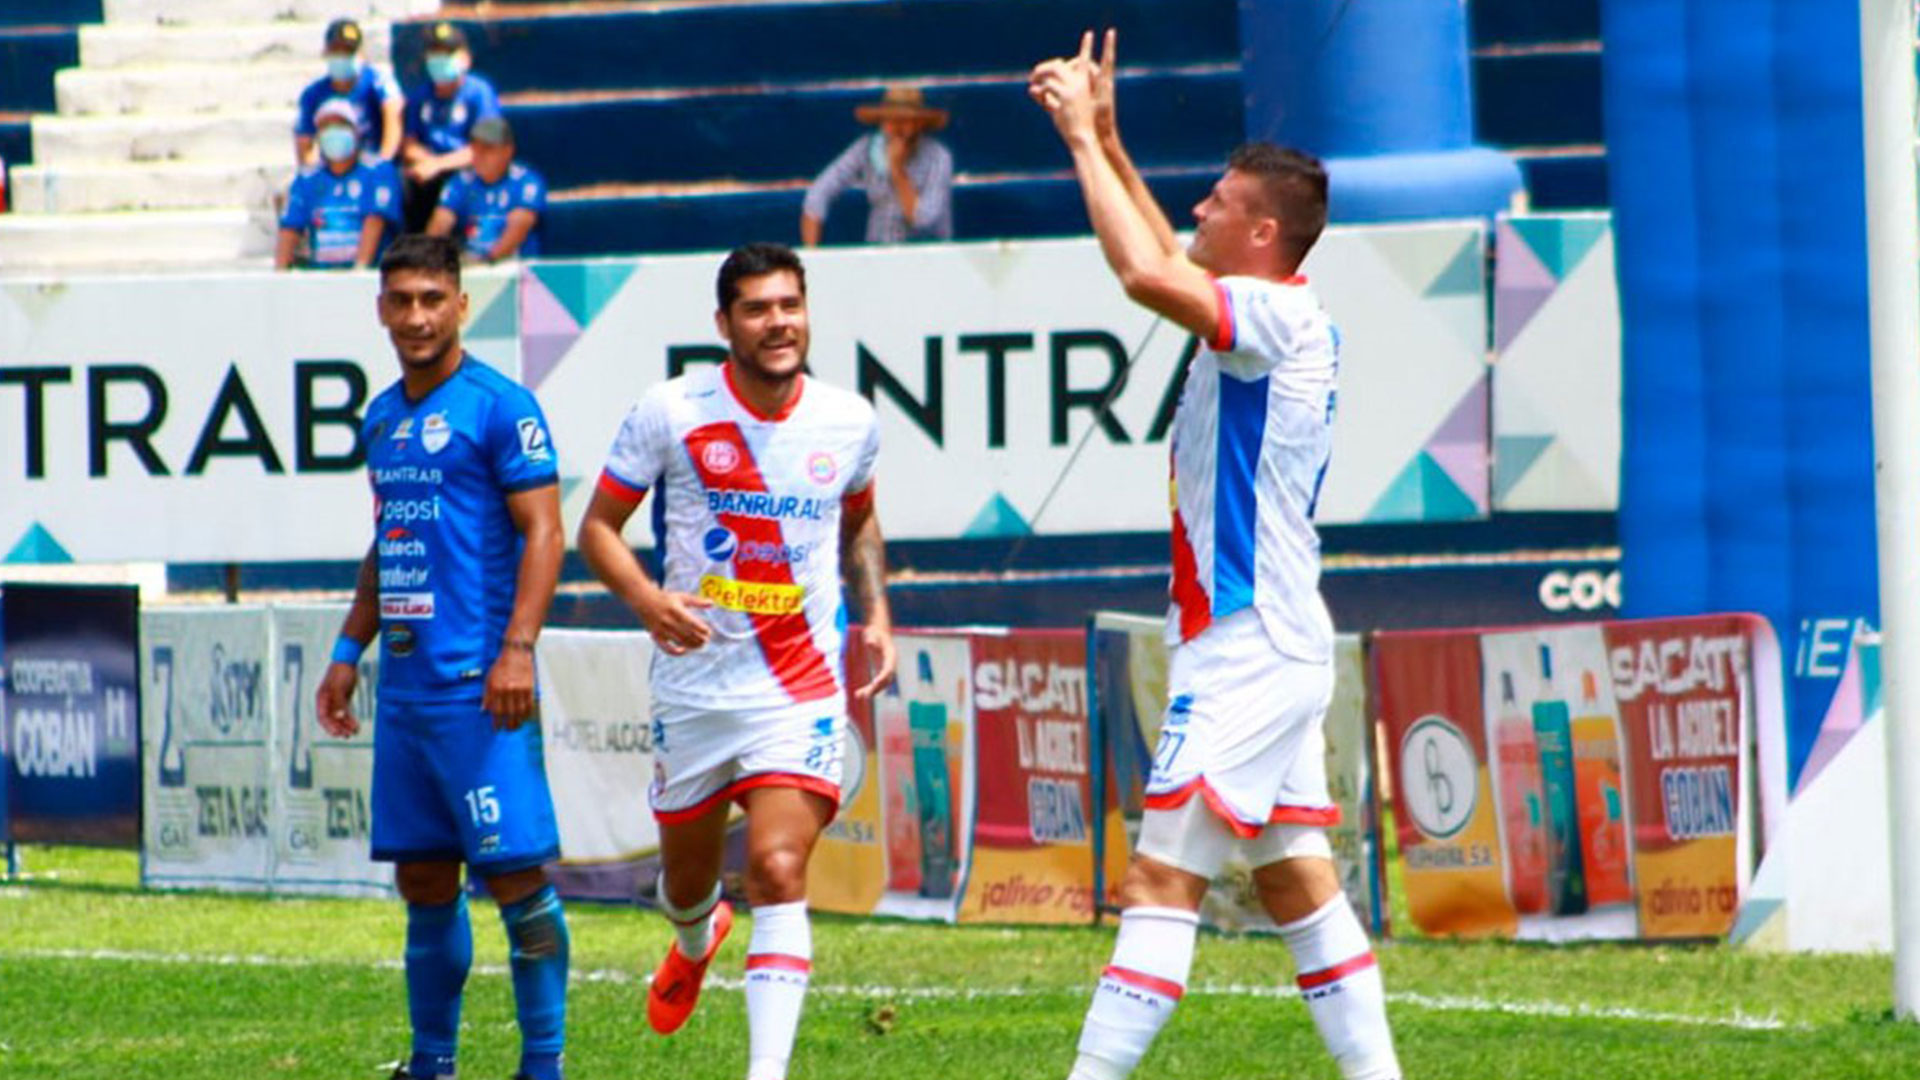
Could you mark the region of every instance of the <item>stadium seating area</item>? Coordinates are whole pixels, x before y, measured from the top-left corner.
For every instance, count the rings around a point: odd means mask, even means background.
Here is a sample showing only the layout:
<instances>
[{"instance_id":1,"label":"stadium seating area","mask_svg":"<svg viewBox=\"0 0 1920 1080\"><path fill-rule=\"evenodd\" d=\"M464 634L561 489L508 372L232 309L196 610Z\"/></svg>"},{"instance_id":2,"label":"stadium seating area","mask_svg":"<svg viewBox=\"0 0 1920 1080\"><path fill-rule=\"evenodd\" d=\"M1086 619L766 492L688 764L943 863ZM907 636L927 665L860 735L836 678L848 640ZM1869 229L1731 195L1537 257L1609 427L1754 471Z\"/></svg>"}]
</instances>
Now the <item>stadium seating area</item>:
<instances>
[{"instance_id":1,"label":"stadium seating area","mask_svg":"<svg viewBox=\"0 0 1920 1080\"><path fill-rule=\"evenodd\" d=\"M212 265L262 258L271 240L271 203L292 173L287 128L297 88L317 75L321 25L340 13L367 18L371 55L390 50L404 83L416 75L426 16L454 18L469 34L478 70L499 86L520 136L521 158L545 172L554 191L546 231L548 253L561 256L719 248L751 238L793 237L804 183L858 132L850 111L890 80L916 80L954 119L944 136L957 157L956 230L962 239L1080 234L1085 219L1045 119L1024 100L1023 74L1040 50L1069 48L1081 27L1111 22L1123 32L1122 116L1131 144L1163 200L1180 209L1201 195L1242 125L1236 0L829 0L782 4L707 0L571 3L496 0L479 6L403 0L18 0L0 12L0 153L12 167L13 214L0 218L0 266L119 264ZM1479 137L1519 156L1536 208L1605 205L1597 1L1474 0L1471 9ZM850 194L829 220L828 241L855 239L864 213Z\"/></svg>"}]
</instances>

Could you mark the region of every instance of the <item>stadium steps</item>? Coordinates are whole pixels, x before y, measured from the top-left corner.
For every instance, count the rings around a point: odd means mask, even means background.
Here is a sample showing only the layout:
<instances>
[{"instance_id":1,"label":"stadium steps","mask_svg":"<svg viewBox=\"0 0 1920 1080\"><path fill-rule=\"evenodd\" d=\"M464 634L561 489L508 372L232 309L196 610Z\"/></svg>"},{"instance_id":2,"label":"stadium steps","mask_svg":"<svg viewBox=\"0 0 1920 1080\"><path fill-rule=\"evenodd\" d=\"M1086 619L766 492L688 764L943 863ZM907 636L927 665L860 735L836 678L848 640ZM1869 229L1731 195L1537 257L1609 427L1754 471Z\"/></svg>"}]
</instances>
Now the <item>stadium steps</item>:
<instances>
[{"instance_id":1,"label":"stadium steps","mask_svg":"<svg viewBox=\"0 0 1920 1080\"><path fill-rule=\"evenodd\" d=\"M272 251L276 208L293 173L291 126L298 92L321 73L319 54L326 21L345 13L362 17L367 33L366 55L378 61L389 48L391 20L430 13L438 4L417 0L104 0L104 23L75 30L75 64L50 77L48 89L54 108L31 118L32 164L11 169L12 202L17 213L0 216L0 272L126 265L263 265ZM0 140L9 137L8 125L0 124Z\"/></svg>"},{"instance_id":2,"label":"stadium steps","mask_svg":"<svg viewBox=\"0 0 1920 1080\"><path fill-rule=\"evenodd\" d=\"M325 23L310 21L264 23L231 23L180 25L128 24L85 26L78 31L82 69L91 76L104 77L109 70L196 64L195 70L204 73L204 66L286 61L300 64L308 82L319 75L317 59ZM383 57L390 53L390 24L384 20L369 20L365 25L364 56Z\"/></svg>"},{"instance_id":3,"label":"stadium steps","mask_svg":"<svg viewBox=\"0 0 1920 1080\"><path fill-rule=\"evenodd\" d=\"M257 24L272 22L322 23L341 17L393 20L431 15L440 8L439 0L103 0L94 0L95 5L104 8L104 19L109 26ZM318 55L320 37L310 37L309 54Z\"/></svg>"},{"instance_id":4,"label":"stadium steps","mask_svg":"<svg viewBox=\"0 0 1920 1080\"><path fill-rule=\"evenodd\" d=\"M814 174L862 132L852 113L893 81L912 81L953 118L940 137L953 149L958 173L954 197L956 234L969 239L1084 233L1085 215L1066 175L1067 159L1046 119L1025 97L1025 75L1042 48L1069 49L1085 26L1118 23L1122 36L1121 111L1132 149L1142 164L1167 174L1174 213L1183 217L1195 176L1213 173L1242 130L1237 17L1233 0L910 0L821 0L812 3L708 2L671 3L495 3L446 9L474 44L475 68L501 88L523 160L544 173L552 191L544 231L545 252L559 256L716 249L753 239L796 239L802 193ZM825 232L828 242L858 240L866 217L862 196L852 192L835 204ZM395 26L394 63L403 73L415 69L423 26L404 22Z\"/></svg>"},{"instance_id":5,"label":"stadium steps","mask_svg":"<svg viewBox=\"0 0 1920 1080\"><path fill-rule=\"evenodd\" d=\"M1521 167L1533 209L1568 209L1609 205L1602 107L1600 0L1472 0L1468 7L1477 138L1511 153Z\"/></svg>"},{"instance_id":6,"label":"stadium steps","mask_svg":"<svg viewBox=\"0 0 1920 1080\"><path fill-rule=\"evenodd\" d=\"M285 146L268 161L178 161L150 162L135 166L116 164L67 165L58 167L30 166L12 171L12 202L19 214L83 214L122 211L200 209L209 205L251 208L272 206L285 194L296 170ZM129 171L137 167L139 183L129 183Z\"/></svg>"},{"instance_id":7,"label":"stadium steps","mask_svg":"<svg viewBox=\"0 0 1920 1080\"><path fill-rule=\"evenodd\" d=\"M136 269L176 269L228 265L248 253L272 250L271 224L244 209L215 209L76 214L8 214L0 224L0 270L15 272L23 270Z\"/></svg>"}]
</instances>

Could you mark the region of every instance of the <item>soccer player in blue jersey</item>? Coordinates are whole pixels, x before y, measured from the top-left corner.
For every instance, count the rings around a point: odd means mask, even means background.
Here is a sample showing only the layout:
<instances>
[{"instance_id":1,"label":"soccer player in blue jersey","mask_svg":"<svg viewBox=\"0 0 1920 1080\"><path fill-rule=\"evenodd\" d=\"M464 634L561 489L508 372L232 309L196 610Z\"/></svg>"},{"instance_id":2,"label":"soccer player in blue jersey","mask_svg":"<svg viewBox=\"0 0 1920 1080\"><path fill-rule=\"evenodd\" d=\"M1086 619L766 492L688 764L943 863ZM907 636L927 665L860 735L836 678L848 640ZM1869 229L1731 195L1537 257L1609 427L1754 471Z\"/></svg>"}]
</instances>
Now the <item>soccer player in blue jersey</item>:
<instances>
[{"instance_id":1,"label":"soccer player in blue jersey","mask_svg":"<svg viewBox=\"0 0 1920 1080\"><path fill-rule=\"evenodd\" d=\"M401 151L406 183L406 219L409 232L423 231L450 176L472 163L469 141L474 123L502 115L497 93L489 81L471 70L471 56L464 33L454 23L442 21L429 28L424 47L427 84L409 90Z\"/></svg>"},{"instance_id":2,"label":"soccer player in blue jersey","mask_svg":"<svg viewBox=\"0 0 1920 1080\"><path fill-rule=\"evenodd\" d=\"M402 378L371 403L361 429L375 498L375 539L361 566L355 596L317 695L317 717L328 734L349 738L358 728L349 706L361 653L377 632L382 648L374 739L372 857L395 863L396 884L409 912L404 965L413 1036L411 1058L394 1073L397 1080L453 1076L462 994L472 957L472 937L460 874L462 862L496 900L510 946L511 971L523 1046L518 1075L533 1080L560 1080L570 939L559 899L541 869L558 855L558 832L542 761L533 653L557 580L563 552L555 454L542 413L532 394L462 351L459 332L469 302L461 290L459 248L444 238L408 236L395 243L382 261L378 310L400 360Z\"/></svg>"},{"instance_id":3,"label":"soccer player in blue jersey","mask_svg":"<svg viewBox=\"0 0 1920 1080\"><path fill-rule=\"evenodd\" d=\"M361 27L352 19L340 18L327 25L323 51L328 73L307 86L299 97L294 130L297 163L304 166L317 163L317 114L322 106L335 99L344 99L356 109L360 140L363 150L384 160L393 160L400 144L404 99L392 76L380 68L359 62L358 55L364 39Z\"/></svg>"},{"instance_id":4,"label":"soccer player in blue jersey","mask_svg":"<svg viewBox=\"0 0 1920 1080\"><path fill-rule=\"evenodd\" d=\"M401 221L398 175L391 163L361 155L355 108L343 99L323 104L315 121L323 165L303 169L290 186L286 208L281 217L274 266L282 271L297 264L316 269L355 268L371 266L386 242L399 233Z\"/></svg>"},{"instance_id":5,"label":"soccer player in blue jersey","mask_svg":"<svg viewBox=\"0 0 1920 1080\"><path fill-rule=\"evenodd\" d=\"M476 123L471 133L472 166L455 175L444 190L426 231L432 235L454 235L463 242L468 259L489 263L516 257L537 257L541 252L540 221L546 202L546 183L537 171L514 160L515 144L511 127L505 119L495 117Z\"/></svg>"}]
</instances>

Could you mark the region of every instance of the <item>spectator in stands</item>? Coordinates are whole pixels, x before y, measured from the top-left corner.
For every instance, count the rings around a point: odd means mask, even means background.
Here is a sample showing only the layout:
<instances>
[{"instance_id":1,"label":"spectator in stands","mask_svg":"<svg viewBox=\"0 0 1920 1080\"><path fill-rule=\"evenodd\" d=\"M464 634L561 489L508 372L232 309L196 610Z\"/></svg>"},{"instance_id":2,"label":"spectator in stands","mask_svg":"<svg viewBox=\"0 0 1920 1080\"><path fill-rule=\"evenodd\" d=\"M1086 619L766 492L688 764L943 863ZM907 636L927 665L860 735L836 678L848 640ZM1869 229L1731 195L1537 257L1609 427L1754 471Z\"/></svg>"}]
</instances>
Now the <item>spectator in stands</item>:
<instances>
[{"instance_id":1,"label":"spectator in stands","mask_svg":"<svg viewBox=\"0 0 1920 1080\"><path fill-rule=\"evenodd\" d=\"M856 119L879 129L856 140L817 176L806 193L800 225L802 243L808 246L818 245L830 203L848 188L859 187L866 193L869 209L865 240L870 243L897 243L920 240L946 240L952 237L951 192L953 168L950 150L929 134L946 126L948 112L927 106L917 87L890 86L880 102L856 108Z\"/></svg>"},{"instance_id":2,"label":"spectator in stands","mask_svg":"<svg viewBox=\"0 0 1920 1080\"><path fill-rule=\"evenodd\" d=\"M471 132L471 166L458 172L447 184L426 230L432 236L456 236L468 261L492 263L518 256L533 257L540 255L540 221L546 202L546 184L538 172L514 160L515 144L512 129L504 117L490 117L475 124Z\"/></svg>"},{"instance_id":3,"label":"spectator in stands","mask_svg":"<svg viewBox=\"0 0 1920 1080\"><path fill-rule=\"evenodd\" d=\"M384 160L393 159L400 145L404 99L391 75L376 66L359 62L358 54L363 41L363 31L356 21L341 17L326 28L323 51L328 73L305 88L300 97L294 131L297 163L304 167L319 163L315 139L318 110L330 100L345 99L357 109L360 146Z\"/></svg>"},{"instance_id":4,"label":"spectator in stands","mask_svg":"<svg viewBox=\"0 0 1920 1080\"><path fill-rule=\"evenodd\" d=\"M472 163L469 141L472 128L478 121L502 115L497 95L490 82L470 71L471 59L464 33L453 23L441 21L429 28L425 49L425 65L429 82L409 96L401 154L405 172L406 224L408 232L422 231L436 208L446 179Z\"/></svg>"},{"instance_id":5,"label":"spectator in stands","mask_svg":"<svg viewBox=\"0 0 1920 1080\"><path fill-rule=\"evenodd\" d=\"M361 156L358 112L343 98L322 104L317 113L315 141L322 164L305 168L293 181L280 225L275 258L275 269L286 270L297 265L318 269L360 268L372 265L391 237L398 233L401 221L399 181L393 164L372 155Z\"/></svg>"}]
</instances>

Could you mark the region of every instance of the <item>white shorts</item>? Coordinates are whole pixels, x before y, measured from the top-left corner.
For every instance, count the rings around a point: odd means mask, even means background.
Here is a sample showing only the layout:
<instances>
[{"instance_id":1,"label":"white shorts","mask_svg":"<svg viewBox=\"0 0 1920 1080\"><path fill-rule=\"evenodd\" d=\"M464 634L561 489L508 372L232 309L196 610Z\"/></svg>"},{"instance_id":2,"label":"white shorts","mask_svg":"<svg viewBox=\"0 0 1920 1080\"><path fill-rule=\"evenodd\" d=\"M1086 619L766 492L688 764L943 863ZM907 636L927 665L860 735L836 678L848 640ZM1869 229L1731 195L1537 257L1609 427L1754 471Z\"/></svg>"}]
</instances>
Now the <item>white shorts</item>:
<instances>
[{"instance_id":1,"label":"white shorts","mask_svg":"<svg viewBox=\"0 0 1920 1080\"><path fill-rule=\"evenodd\" d=\"M1244 609L1214 623L1198 637L1175 648L1169 661L1169 700L1145 790L1147 812L1179 809L1197 796L1239 838L1258 837L1270 823L1325 827L1339 822L1341 813L1330 797L1326 778L1324 720L1333 689L1332 662L1302 662L1277 653L1252 609Z\"/></svg>"},{"instance_id":2,"label":"white shorts","mask_svg":"<svg viewBox=\"0 0 1920 1080\"><path fill-rule=\"evenodd\" d=\"M1215 879L1237 847L1247 866L1255 869L1292 858L1313 857L1332 859L1333 852L1324 826L1280 823L1269 824L1255 837L1243 840L1201 799L1189 799L1182 807L1150 811L1144 814L1135 853L1206 879Z\"/></svg>"},{"instance_id":3,"label":"white shorts","mask_svg":"<svg viewBox=\"0 0 1920 1080\"><path fill-rule=\"evenodd\" d=\"M757 787L788 787L815 792L839 806L847 720L842 697L767 710L725 711L655 702L653 713L655 777L648 796L656 819L665 825L693 820Z\"/></svg>"}]
</instances>

